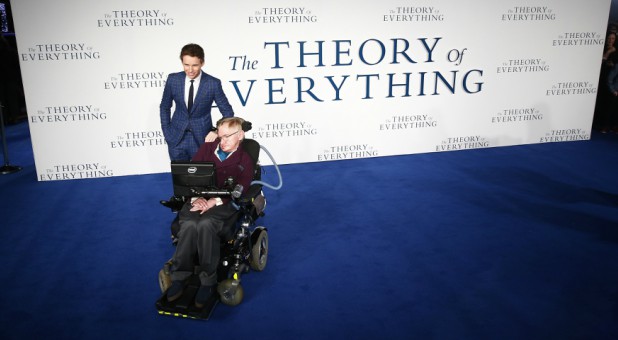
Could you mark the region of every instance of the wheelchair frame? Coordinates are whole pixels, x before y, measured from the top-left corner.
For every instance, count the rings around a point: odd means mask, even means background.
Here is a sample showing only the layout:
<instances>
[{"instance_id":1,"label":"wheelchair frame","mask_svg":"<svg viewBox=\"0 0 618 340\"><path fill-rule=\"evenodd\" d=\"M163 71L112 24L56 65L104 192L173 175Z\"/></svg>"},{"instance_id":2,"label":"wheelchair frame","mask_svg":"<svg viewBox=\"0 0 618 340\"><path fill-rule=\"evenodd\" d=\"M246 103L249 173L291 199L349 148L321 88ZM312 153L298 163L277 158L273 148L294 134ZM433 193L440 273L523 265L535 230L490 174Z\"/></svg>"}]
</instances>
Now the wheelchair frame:
<instances>
[{"instance_id":1,"label":"wheelchair frame","mask_svg":"<svg viewBox=\"0 0 618 340\"><path fill-rule=\"evenodd\" d=\"M167 301L166 292L171 285L171 260L165 263L159 274L159 284L163 295L156 301L156 307L160 315L168 315L181 317L207 320L219 301L231 306L236 306L242 302L244 295L244 290L241 284L241 274L249 273L250 269L260 272L266 267L268 255L268 238L267 227L257 226L256 221L259 217L264 216L266 201L260 184L252 184L245 194L239 197L235 197L234 189L228 189L224 191L210 191L198 192L196 196L216 196L229 195L232 199L231 203L239 210L233 218L233 234L230 239L222 243L220 260L217 271L218 282L217 289L217 294L213 294L201 310L194 306L193 301L199 287L198 266L188 281L182 296L178 300L171 302ZM254 180L259 181L261 177L261 169L256 157ZM242 143L257 143L249 138ZM259 144L256 152L259 152Z\"/></svg>"}]
</instances>

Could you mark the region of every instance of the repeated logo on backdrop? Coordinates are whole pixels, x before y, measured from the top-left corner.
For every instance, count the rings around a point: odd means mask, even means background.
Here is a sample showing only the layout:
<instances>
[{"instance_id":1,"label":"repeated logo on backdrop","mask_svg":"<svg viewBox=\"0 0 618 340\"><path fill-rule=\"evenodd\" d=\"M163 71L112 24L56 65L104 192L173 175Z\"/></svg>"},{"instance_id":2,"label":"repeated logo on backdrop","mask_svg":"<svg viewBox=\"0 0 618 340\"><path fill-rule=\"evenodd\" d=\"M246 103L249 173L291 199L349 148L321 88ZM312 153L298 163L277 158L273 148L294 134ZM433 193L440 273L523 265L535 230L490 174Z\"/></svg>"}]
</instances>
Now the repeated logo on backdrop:
<instances>
[{"instance_id":1,"label":"repeated logo on backdrop","mask_svg":"<svg viewBox=\"0 0 618 340\"><path fill-rule=\"evenodd\" d=\"M545 92L547 96L562 96L585 95L593 95L597 93L597 84L591 82L583 81L573 81L571 82L559 82L555 84L549 89Z\"/></svg>"},{"instance_id":2,"label":"repeated logo on backdrop","mask_svg":"<svg viewBox=\"0 0 618 340\"><path fill-rule=\"evenodd\" d=\"M108 117L107 113L100 110L100 108L89 105L64 105L60 106L50 106L37 110L29 110L29 121L33 124L51 124L62 123L85 122L106 120Z\"/></svg>"},{"instance_id":3,"label":"repeated logo on backdrop","mask_svg":"<svg viewBox=\"0 0 618 340\"><path fill-rule=\"evenodd\" d=\"M71 124L94 123L109 120L111 116L121 119L122 115L114 115L92 104L66 104L60 105L54 104L34 110L29 110L29 121L33 126L52 125L61 127ZM64 62L96 61L100 64L105 62L103 57L104 53L92 43L81 41L59 43L55 42L35 44L26 48L25 52L20 54L21 62ZM96 27L103 29L110 28L128 28L167 27L174 26L175 20L161 9L134 9L112 10L104 14L101 18L96 20ZM102 160L98 162L84 163L58 164L50 166L39 172L39 181L96 178L114 176L114 171ZM102 88L108 91L118 91L163 88L165 84L166 74L160 71L144 71L142 72L123 72L114 74L103 83ZM166 144L161 131L128 131L110 137L109 147L116 150L152 147L159 147ZM80 136L88 126L79 125ZM96 144L100 142L95 139L91 141ZM76 140L80 145L85 141ZM85 81L82 86L90 86Z\"/></svg>"},{"instance_id":4,"label":"repeated logo on backdrop","mask_svg":"<svg viewBox=\"0 0 618 340\"><path fill-rule=\"evenodd\" d=\"M442 140L442 142L435 147L435 151L441 152L442 151L453 151L473 149L486 148L491 146L486 137L478 135L472 136L461 136L449 137Z\"/></svg>"},{"instance_id":5,"label":"repeated logo on backdrop","mask_svg":"<svg viewBox=\"0 0 618 340\"><path fill-rule=\"evenodd\" d=\"M101 53L95 47L83 42L74 42L70 43L43 43L34 45L26 48L27 52L25 53L20 53L20 58L22 62L65 61L92 60L97 60L101 58Z\"/></svg>"},{"instance_id":6,"label":"repeated logo on backdrop","mask_svg":"<svg viewBox=\"0 0 618 340\"><path fill-rule=\"evenodd\" d=\"M547 6L515 6L507 10L506 13L502 14L501 19L503 21L511 21L518 22L522 21L526 22L545 21L552 21L556 20L556 15L553 9Z\"/></svg>"},{"instance_id":7,"label":"repeated logo on backdrop","mask_svg":"<svg viewBox=\"0 0 618 340\"><path fill-rule=\"evenodd\" d=\"M401 6L389 10L388 13L383 15L383 22L440 22L444 21L444 14L442 14L440 9L432 6Z\"/></svg>"},{"instance_id":8,"label":"repeated logo on backdrop","mask_svg":"<svg viewBox=\"0 0 618 340\"><path fill-rule=\"evenodd\" d=\"M331 146L322 152L317 155L317 161L328 161L343 160L363 158L378 157L379 153L372 145L366 144L355 144L353 145L337 145Z\"/></svg>"},{"instance_id":9,"label":"repeated logo on backdrop","mask_svg":"<svg viewBox=\"0 0 618 340\"><path fill-rule=\"evenodd\" d=\"M311 12L313 11L305 7L261 7L254 11L253 15L248 16L248 24L284 24L307 23L314 23L318 21L318 17Z\"/></svg>"},{"instance_id":10,"label":"repeated logo on backdrop","mask_svg":"<svg viewBox=\"0 0 618 340\"><path fill-rule=\"evenodd\" d=\"M585 46L592 46L596 45L601 46L604 44L604 36L597 32L564 32L552 41L552 45L556 47L562 47Z\"/></svg>"},{"instance_id":11,"label":"repeated logo on backdrop","mask_svg":"<svg viewBox=\"0 0 618 340\"><path fill-rule=\"evenodd\" d=\"M146 27L169 26L173 26L175 22L174 18L170 17L165 11L158 9L125 9L121 10L113 10L104 14L103 18L96 20L97 27L102 28L119 28Z\"/></svg>"},{"instance_id":12,"label":"repeated logo on backdrop","mask_svg":"<svg viewBox=\"0 0 618 340\"><path fill-rule=\"evenodd\" d=\"M529 58L525 59L510 59L503 62L502 65L497 67L497 74L510 74L525 73L546 72L550 72L550 67L544 59L540 58Z\"/></svg>"},{"instance_id":13,"label":"repeated logo on backdrop","mask_svg":"<svg viewBox=\"0 0 618 340\"><path fill-rule=\"evenodd\" d=\"M139 148L161 146L166 145L165 139L162 132L159 130L156 131L143 131L125 132L117 136L116 135L116 139L111 141L110 144L111 149L116 149Z\"/></svg>"},{"instance_id":14,"label":"repeated logo on backdrop","mask_svg":"<svg viewBox=\"0 0 618 340\"><path fill-rule=\"evenodd\" d=\"M543 113L539 109L532 107L527 108L510 108L504 109L500 111L495 115L491 117L491 124L504 124L521 123L525 123L543 120Z\"/></svg>"},{"instance_id":15,"label":"repeated logo on backdrop","mask_svg":"<svg viewBox=\"0 0 618 340\"><path fill-rule=\"evenodd\" d=\"M109 177L114 176L114 171L110 169L103 163L78 163L74 164L59 164L51 166L38 174L38 179L41 181L61 180L80 179L85 179Z\"/></svg>"},{"instance_id":16,"label":"repeated logo on backdrop","mask_svg":"<svg viewBox=\"0 0 618 340\"><path fill-rule=\"evenodd\" d=\"M540 143L559 142L586 140L590 140L590 135L589 131L581 128L573 128L571 129L553 129L546 133L545 136L541 137L539 141Z\"/></svg>"},{"instance_id":17,"label":"repeated logo on backdrop","mask_svg":"<svg viewBox=\"0 0 618 340\"><path fill-rule=\"evenodd\" d=\"M318 134L318 130L309 123L302 121L297 122L281 123L268 123L258 126L249 132L252 137L258 140L271 139L282 139L307 136L314 136Z\"/></svg>"},{"instance_id":18,"label":"repeated logo on backdrop","mask_svg":"<svg viewBox=\"0 0 618 340\"><path fill-rule=\"evenodd\" d=\"M167 75L163 72L157 71L152 72L134 72L118 73L110 77L108 81L104 82L104 90L128 90L135 89L158 88L163 88L165 85Z\"/></svg>"},{"instance_id":19,"label":"repeated logo on backdrop","mask_svg":"<svg viewBox=\"0 0 618 340\"><path fill-rule=\"evenodd\" d=\"M430 128L434 128L438 126L438 122L430 115L426 114L418 114L414 115L393 115L388 118L385 122L379 124L379 131L411 130L425 129Z\"/></svg>"},{"instance_id":20,"label":"repeated logo on backdrop","mask_svg":"<svg viewBox=\"0 0 618 340\"><path fill-rule=\"evenodd\" d=\"M556 49L561 49L572 55L576 55L582 47L600 46L604 45L604 35L596 31L576 30L566 29L561 33L547 41L548 45ZM531 75L546 74L550 77L556 78L552 72L557 70L550 65L551 59L540 54L534 57L522 59L510 59L502 62L496 69L496 73L501 77L518 74L527 74ZM501 16L501 20L507 22L517 22L521 24L541 22L550 22L557 21L570 13L561 13L551 6L520 6L511 7ZM598 81L594 80L583 80L581 78L563 81L557 81L547 88L536 94L550 98L554 98L559 101L576 96L596 97ZM493 125L507 125L530 124L542 121L546 118L547 109L542 110L537 107L523 107L519 108L503 108L490 118ZM553 129L548 132L543 132L537 141L541 143L585 140L590 138L589 125L585 128L559 129ZM598 73L590 72L591 79L597 78ZM562 72L559 77L568 76L572 72ZM553 114L559 116L564 114L559 111ZM560 122L560 118L554 120Z\"/></svg>"}]
</instances>

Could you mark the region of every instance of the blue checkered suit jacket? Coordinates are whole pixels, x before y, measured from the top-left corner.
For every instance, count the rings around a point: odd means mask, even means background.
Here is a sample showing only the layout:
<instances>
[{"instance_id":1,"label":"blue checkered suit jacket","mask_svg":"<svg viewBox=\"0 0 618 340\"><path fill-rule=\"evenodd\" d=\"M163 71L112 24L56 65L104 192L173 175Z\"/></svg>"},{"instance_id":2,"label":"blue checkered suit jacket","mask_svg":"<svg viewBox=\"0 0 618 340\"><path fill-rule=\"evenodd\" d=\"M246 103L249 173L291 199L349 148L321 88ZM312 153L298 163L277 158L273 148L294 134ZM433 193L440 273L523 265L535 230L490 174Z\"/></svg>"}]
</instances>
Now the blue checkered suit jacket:
<instances>
[{"instance_id":1,"label":"blue checkered suit jacket","mask_svg":"<svg viewBox=\"0 0 618 340\"><path fill-rule=\"evenodd\" d=\"M169 146L175 146L179 144L186 130L191 129L198 140L203 143L205 137L212 127L211 108L214 100L223 117L230 117L234 116L234 112L223 91L220 80L207 74L202 71L200 84L195 94L192 112L189 112L185 103L185 80L186 74L183 72L169 74L165 86L160 106L160 116L162 131ZM173 117L171 114L171 109L174 103L175 107Z\"/></svg>"}]
</instances>

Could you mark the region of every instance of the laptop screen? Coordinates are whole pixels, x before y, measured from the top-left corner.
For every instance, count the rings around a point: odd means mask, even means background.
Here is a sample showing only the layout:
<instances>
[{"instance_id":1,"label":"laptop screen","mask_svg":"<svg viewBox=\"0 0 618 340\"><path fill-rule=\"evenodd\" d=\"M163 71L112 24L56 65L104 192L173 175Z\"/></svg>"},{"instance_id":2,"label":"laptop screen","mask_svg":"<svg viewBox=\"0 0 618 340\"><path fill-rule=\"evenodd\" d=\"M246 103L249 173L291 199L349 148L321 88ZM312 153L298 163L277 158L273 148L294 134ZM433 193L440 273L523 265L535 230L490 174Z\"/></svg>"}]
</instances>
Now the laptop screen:
<instances>
[{"instance_id":1,"label":"laptop screen","mask_svg":"<svg viewBox=\"0 0 618 340\"><path fill-rule=\"evenodd\" d=\"M216 181L215 166L213 162L200 162L178 161L173 161L171 164L171 170L174 193L175 196L195 196L194 190L201 191L211 190L216 187Z\"/></svg>"}]
</instances>

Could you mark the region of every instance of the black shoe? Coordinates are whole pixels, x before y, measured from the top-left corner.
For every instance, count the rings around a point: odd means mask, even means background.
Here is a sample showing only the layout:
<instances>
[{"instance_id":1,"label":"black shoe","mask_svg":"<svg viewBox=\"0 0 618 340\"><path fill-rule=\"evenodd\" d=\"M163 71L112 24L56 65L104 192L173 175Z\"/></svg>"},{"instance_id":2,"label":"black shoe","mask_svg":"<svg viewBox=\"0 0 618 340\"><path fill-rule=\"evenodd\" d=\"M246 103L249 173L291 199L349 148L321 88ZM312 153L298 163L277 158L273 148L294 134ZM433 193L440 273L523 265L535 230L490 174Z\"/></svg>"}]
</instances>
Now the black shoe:
<instances>
[{"instance_id":1,"label":"black shoe","mask_svg":"<svg viewBox=\"0 0 618 340\"><path fill-rule=\"evenodd\" d=\"M173 281L171 286L168 289L166 293L167 297L167 301L170 302L177 300L182 295L184 288L184 282L182 281Z\"/></svg>"},{"instance_id":2,"label":"black shoe","mask_svg":"<svg viewBox=\"0 0 618 340\"><path fill-rule=\"evenodd\" d=\"M215 286L216 288L216 285L212 286L207 286L201 285L196 295L195 300L195 306L200 309L203 308L206 303L210 298L216 291Z\"/></svg>"}]
</instances>

